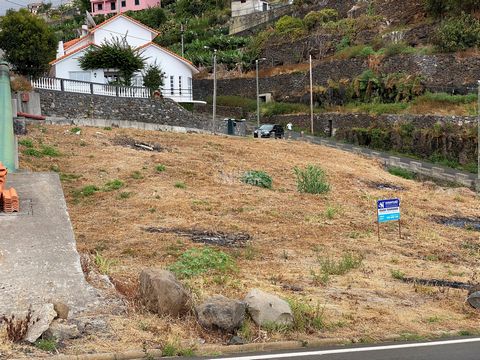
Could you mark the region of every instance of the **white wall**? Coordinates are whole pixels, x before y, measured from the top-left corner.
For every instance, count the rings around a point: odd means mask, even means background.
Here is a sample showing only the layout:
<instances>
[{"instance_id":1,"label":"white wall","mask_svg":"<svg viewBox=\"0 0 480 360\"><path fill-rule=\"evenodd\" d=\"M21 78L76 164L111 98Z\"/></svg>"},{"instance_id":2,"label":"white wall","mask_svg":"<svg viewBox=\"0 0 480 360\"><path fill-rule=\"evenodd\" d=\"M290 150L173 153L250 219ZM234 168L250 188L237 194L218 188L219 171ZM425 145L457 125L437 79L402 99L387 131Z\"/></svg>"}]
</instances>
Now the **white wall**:
<instances>
[{"instance_id":1,"label":"white wall","mask_svg":"<svg viewBox=\"0 0 480 360\"><path fill-rule=\"evenodd\" d=\"M127 34L127 41L130 46L134 47L138 47L153 40L153 36L152 32L122 17L119 17L109 22L100 28L96 29L93 35L95 44L100 45L106 40L110 41L112 39L125 37Z\"/></svg>"},{"instance_id":2,"label":"white wall","mask_svg":"<svg viewBox=\"0 0 480 360\"><path fill-rule=\"evenodd\" d=\"M240 16L249 14L254 12L263 11L263 1L259 0L246 0L245 4L240 1L232 1L231 6L232 13L232 17Z\"/></svg>"},{"instance_id":3,"label":"white wall","mask_svg":"<svg viewBox=\"0 0 480 360\"><path fill-rule=\"evenodd\" d=\"M186 64L171 54L153 45L146 48L142 54L147 57L146 64L157 64L165 74L163 93L165 97L169 97L176 101L192 101L191 81L190 83L188 79L193 77L192 69ZM174 94L171 95L170 76L174 76ZM179 77L182 76L182 95L179 94Z\"/></svg>"},{"instance_id":4,"label":"white wall","mask_svg":"<svg viewBox=\"0 0 480 360\"><path fill-rule=\"evenodd\" d=\"M69 57L64 59L55 64L55 77L60 78L66 79L70 79L70 72L83 71L80 66L79 62L79 58L85 54L88 49L84 49ZM90 82L104 83L103 70L99 69L100 70L90 71Z\"/></svg>"}]
</instances>

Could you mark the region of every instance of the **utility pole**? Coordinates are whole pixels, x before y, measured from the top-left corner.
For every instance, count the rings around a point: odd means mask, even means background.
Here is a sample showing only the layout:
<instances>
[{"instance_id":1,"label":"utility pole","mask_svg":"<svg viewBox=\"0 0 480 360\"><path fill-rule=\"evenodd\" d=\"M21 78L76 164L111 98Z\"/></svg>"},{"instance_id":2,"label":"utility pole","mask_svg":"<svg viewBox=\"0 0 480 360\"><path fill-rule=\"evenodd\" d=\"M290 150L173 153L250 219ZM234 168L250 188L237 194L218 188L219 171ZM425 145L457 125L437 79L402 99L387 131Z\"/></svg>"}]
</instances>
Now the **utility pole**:
<instances>
[{"instance_id":1,"label":"utility pole","mask_svg":"<svg viewBox=\"0 0 480 360\"><path fill-rule=\"evenodd\" d=\"M478 160L477 164L478 166L477 171L477 175L476 190L479 195L480 193L480 81L478 81L478 97L477 102L478 100L477 119L477 156Z\"/></svg>"},{"instance_id":2,"label":"utility pole","mask_svg":"<svg viewBox=\"0 0 480 360\"><path fill-rule=\"evenodd\" d=\"M181 24L181 52L183 58L184 56L184 26L182 22Z\"/></svg>"},{"instance_id":3,"label":"utility pole","mask_svg":"<svg viewBox=\"0 0 480 360\"><path fill-rule=\"evenodd\" d=\"M255 60L256 68L256 90L257 110L257 127L260 127L260 106L259 87L259 61L263 61L268 59L265 58L260 58L262 59L257 59Z\"/></svg>"},{"instance_id":4,"label":"utility pole","mask_svg":"<svg viewBox=\"0 0 480 360\"><path fill-rule=\"evenodd\" d=\"M212 124L212 128L214 135L216 132L215 126L216 120L216 112L217 82L216 66L217 64L217 51L218 50L214 49L213 62L213 73L214 79L213 100L213 109Z\"/></svg>"},{"instance_id":5,"label":"utility pole","mask_svg":"<svg viewBox=\"0 0 480 360\"><path fill-rule=\"evenodd\" d=\"M257 59L255 60L256 66L256 91L257 109L257 127L260 127L260 108L259 89L259 60Z\"/></svg>"},{"instance_id":6,"label":"utility pole","mask_svg":"<svg viewBox=\"0 0 480 360\"><path fill-rule=\"evenodd\" d=\"M314 134L314 124L313 105L313 84L312 65L312 55L310 54L309 58L310 78L310 103L311 131L312 137Z\"/></svg>"}]
</instances>

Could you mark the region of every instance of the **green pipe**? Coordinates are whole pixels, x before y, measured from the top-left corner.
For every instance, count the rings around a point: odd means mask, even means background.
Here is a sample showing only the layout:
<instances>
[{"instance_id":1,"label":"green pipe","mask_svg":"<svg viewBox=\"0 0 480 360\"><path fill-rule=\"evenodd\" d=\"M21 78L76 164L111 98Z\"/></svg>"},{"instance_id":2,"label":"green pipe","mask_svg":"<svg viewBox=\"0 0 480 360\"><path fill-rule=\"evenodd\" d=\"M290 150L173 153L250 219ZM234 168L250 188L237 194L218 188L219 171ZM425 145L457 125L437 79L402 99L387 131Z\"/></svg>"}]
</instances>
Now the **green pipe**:
<instances>
[{"instance_id":1,"label":"green pipe","mask_svg":"<svg viewBox=\"0 0 480 360\"><path fill-rule=\"evenodd\" d=\"M14 172L16 170L15 165L15 161L16 153L15 148L13 124L12 107L12 102L10 84L9 68L7 63L3 62L0 62L0 162L2 162L10 172Z\"/></svg>"}]
</instances>

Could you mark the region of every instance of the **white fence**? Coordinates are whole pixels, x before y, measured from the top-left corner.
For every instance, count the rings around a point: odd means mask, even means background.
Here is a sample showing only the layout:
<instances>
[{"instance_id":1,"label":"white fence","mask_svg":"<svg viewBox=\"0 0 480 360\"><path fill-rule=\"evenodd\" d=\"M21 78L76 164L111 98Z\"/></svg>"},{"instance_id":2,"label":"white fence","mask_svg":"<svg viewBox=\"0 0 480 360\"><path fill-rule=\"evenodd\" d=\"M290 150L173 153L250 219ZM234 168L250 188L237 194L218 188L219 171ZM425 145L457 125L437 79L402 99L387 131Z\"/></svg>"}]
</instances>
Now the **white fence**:
<instances>
[{"instance_id":1,"label":"white fence","mask_svg":"<svg viewBox=\"0 0 480 360\"><path fill-rule=\"evenodd\" d=\"M53 78L47 77L43 77L32 81L32 85L34 88L41 89L79 93L99 95L130 98L150 98L150 90L144 87L134 87L113 85L87 82L67 79Z\"/></svg>"}]
</instances>

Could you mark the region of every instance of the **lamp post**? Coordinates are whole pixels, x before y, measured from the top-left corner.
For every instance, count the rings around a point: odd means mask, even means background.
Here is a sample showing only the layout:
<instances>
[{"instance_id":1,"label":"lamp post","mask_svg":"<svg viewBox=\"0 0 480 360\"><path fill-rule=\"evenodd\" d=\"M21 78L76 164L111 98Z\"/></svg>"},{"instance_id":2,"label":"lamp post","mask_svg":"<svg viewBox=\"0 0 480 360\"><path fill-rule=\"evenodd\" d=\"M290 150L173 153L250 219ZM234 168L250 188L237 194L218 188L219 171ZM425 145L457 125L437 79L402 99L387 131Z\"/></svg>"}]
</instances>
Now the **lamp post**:
<instances>
[{"instance_id":1,"label":"lamp post","mask_svg":"<svg viewBox=\"0 0 480 360\"><path fill-rule=\"evenodd\" d=\"M257 127L260 127L260 107L259 88L259 61L263 61L267 59L266 58L263 58L255 60L256 68L256 89L257 109Z\"/></svg>"},{"instance_id":2,"label":"lamp post","mask_svg":"<svg viewBox=\"0 0 480 360\"><path fill-rule=\"evenodd\" d=\"M216 131L215 127L216 121L216 112L217 82L217 76L216 72L217 60L217 51L218 50L214 49L213 62L213 71L214 81L213 98L213 102L212 127L213 132L215 135Z\"/></svg>"},{"instance_id":3,"label":"lamp post","mask_svg":"<svg viewBox=\"0 0 480 360\"><path fill-rule=\"evenodd\" d=\"M180 25L181 26L180 30L181 34L181 49L182 57L184 57L184 26L182 22Z\"/></svg>"},{"instance_id":4,"label":"lamp post","mask_svg":"<svg viewBox=\"0 0 480 360\"><path fill-rule=\"evenodd\" d=\"M312 64L312 56L310 53L309 59L310 79L310 110L311 130L311 134L313 137L314 133L314 125L313 106L313 83Z\"/></svg>"},{"instance_id":5,"label":"lamp post","mask_svg":"<svg viewBox=\"0 0 480 360\"><path fill-rule=\"evenodd\" d=\"M478 166L477 173L476 190L479 195L480 193L480 81L478 81L478 97L477 122L477 159L478 157L477 162Z\"/></svg>"}]
</instances>

